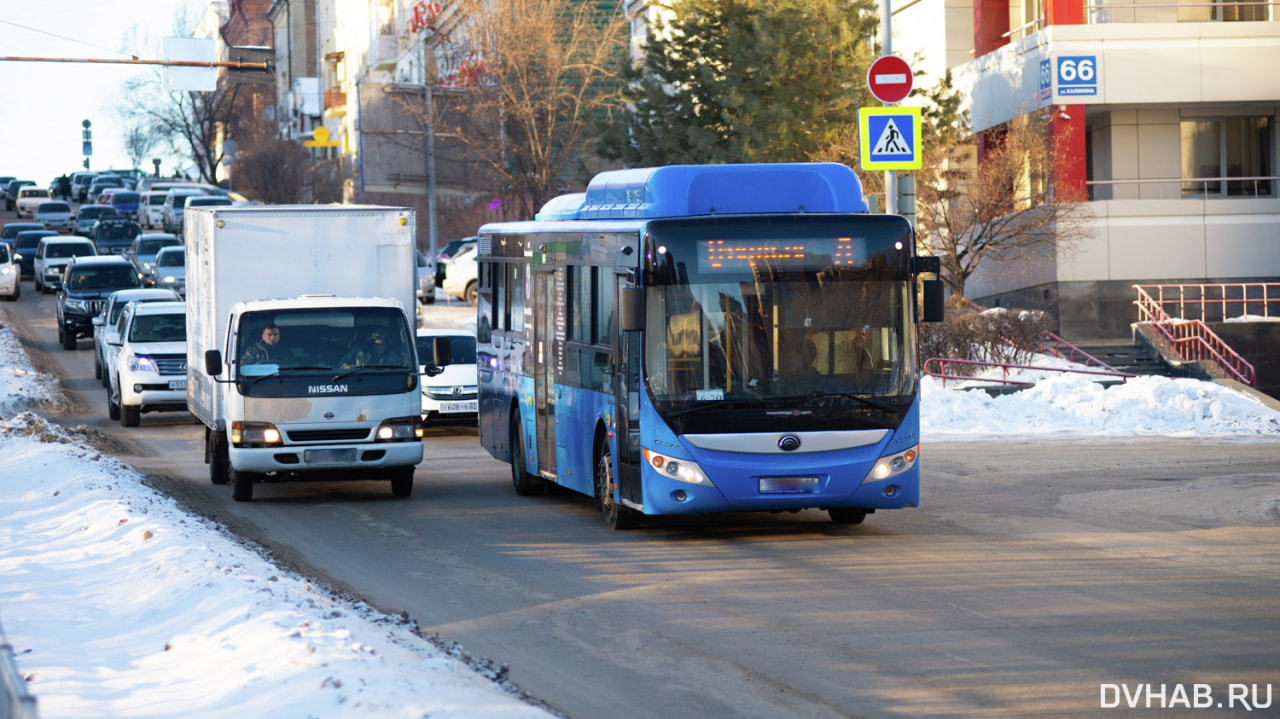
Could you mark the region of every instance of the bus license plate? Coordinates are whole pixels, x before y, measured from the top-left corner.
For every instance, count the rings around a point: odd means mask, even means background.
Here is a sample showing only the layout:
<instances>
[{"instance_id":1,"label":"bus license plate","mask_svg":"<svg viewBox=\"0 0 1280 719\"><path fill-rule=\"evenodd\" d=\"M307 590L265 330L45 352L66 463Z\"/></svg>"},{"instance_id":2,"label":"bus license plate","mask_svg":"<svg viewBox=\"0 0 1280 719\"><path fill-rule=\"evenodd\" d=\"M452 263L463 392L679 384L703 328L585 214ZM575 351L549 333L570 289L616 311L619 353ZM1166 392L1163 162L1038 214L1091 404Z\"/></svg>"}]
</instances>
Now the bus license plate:
<instances>
[{"instance_id":1,"label":"bus license plate","mask_svg":"<svg viewBox=\"0 0 1280 719\"><path fill-rule=\"evenodd\" d=\"M819 489L819 478L815 476L808 477L772 477L759 479L759 492L763 494L788 493L817 493Z\"/></svg>"},{"instance_id":2,"label":"bus license plate","mask_svg":"<svg viewBox=\"0 0 1280 719\"><path fill-rule=\"evenodd\" d=\"M478 400L469 400L471 401L447 402L440 403L440 413L478 412Z\"/></svg>"},{"instance_id":3,"label":"bus license plate","mask_svg":"<svg viewBox=\"0 0 1280 719\"><path fill-rule=\"evenodd\" d=\"M308 464L343 464L354 463L356 460L356 451L353 447L349 449L326 449L304 450L304 462Z\"/></svg>"},{"instance_id":4,"label":"bus license plate","mask_svg":"<svg viewBox=\"0 0 1280 719\"><path fill-rule=\"evenodd\" d=\"M180 380L170 380L168 384L170 390L185 390L187 387L187 379L182 379Z\"/></svg>"}]
</instances>

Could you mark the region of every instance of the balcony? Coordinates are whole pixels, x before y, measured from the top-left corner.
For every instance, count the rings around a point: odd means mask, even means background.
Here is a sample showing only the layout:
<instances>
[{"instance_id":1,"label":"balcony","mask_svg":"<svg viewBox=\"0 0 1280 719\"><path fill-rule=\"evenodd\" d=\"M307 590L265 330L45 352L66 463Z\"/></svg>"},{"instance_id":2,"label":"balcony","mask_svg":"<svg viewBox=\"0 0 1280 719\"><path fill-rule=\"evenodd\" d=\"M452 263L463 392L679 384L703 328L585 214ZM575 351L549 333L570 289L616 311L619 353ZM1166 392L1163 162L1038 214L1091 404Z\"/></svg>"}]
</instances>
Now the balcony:
<instances>
[{"instance_id":1,"label":"balcony","mask_svg":"<svg viewBox=\"0 0 1280 719\"><path fill-rule=\"evenodd\" d=\"M325 116L330 117L344 115L346 114L347 95L339 88L331 88L325 91L324 98Z\"/></svg>"},{"instance_id":2,"label":"balcony","mask_svg":"<svg viewBox=\"0 0 1280 719\"><path fill-rule=\"evenodd\" d=\"M366 59L366 63L371 70L392 72L396 67L398 54L398 43L395 35L386 34L375 36L372 44L370 45Z\"/></svg>"}]
</instances>

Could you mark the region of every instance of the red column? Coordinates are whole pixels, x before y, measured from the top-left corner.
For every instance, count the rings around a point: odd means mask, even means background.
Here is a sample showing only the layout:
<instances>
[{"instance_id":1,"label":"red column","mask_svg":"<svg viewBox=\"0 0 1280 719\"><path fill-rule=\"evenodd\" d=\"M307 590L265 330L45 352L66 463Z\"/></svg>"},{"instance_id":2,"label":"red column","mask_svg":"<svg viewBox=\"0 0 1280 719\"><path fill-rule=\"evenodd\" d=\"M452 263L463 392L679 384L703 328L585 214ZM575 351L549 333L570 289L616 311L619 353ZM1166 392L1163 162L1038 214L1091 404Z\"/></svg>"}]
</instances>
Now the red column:
<instances>
[{"instance_id":1,"label":"red column","mask_svg":"<svg viewBox=\"0 0 1280 719\"><path fill-rule=\"evenodd\" d=\"M1044 0L1045 6L1045 25L1072 25L1085 23L1084 6L1084 0Z\"/></svg>"},{"instance_id":2,"label":"red column","mask_svg":"<svg viewBox=\"0 0 1280 719\"><path fill-rule=\"evenodd\" d=\"M974 0L974 58L980 57L1009 43L1009 38L1004 36L1010 29L1010 10L1008 0Z\"/></svg>"},{"instance_id":3,"label":"red column","mask_svg":"<svg viewBox=\"0 0 1280 719\"><path fill-rule=\"evenodd\" d=\"M1055 158L1054 165L1054 184L1056 197L1059 201L1078 202L1087 201L1087 181L1085 110L1084 105L1055 105L1050 108L1053 115L1050 141L1054 143Z\"/></svg>"}]
</instances>

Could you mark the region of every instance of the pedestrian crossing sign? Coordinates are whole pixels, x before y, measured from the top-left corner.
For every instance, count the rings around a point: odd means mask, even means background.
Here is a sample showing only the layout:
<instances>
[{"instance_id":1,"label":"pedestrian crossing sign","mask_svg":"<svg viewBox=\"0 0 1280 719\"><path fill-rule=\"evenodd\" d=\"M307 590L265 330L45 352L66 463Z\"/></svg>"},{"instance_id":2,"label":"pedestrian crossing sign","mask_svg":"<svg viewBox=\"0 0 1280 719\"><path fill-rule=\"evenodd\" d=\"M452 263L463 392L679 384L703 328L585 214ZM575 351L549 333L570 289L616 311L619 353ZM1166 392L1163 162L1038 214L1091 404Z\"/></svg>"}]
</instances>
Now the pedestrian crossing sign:
<instances>
[{"instance_id":1,"label":"pedestrian crossing sign","mask_svg":"<svg viewBox=\"0 0 1280 719\"><path fill-rule=\"evenodd\" d=\"M921 168L921 113L919 107L865 107L859 109L859 140L861 148L861 165L863 170L913 170Z\"/></svg>"}]
</instances>

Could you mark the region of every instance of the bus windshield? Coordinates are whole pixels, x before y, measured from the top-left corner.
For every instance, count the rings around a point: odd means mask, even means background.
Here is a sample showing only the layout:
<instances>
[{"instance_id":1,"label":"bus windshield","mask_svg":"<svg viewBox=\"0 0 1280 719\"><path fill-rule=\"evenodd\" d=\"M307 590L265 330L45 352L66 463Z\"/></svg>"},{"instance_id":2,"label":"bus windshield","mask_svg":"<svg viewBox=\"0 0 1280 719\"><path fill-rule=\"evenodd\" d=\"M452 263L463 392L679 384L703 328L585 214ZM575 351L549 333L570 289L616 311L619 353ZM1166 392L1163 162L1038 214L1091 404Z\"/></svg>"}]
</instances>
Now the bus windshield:
<instances>
[{"instance_id":1,"label":"bus windshield","mask_svg":"<svg viewBox=\"0 0 1280 719\"><path fill-rule=\"evenodd\" d=\"M723 219L674 220L651 223L646 246L646 284L645 382L654 406L679 432L713 427L729 409L745 422L753 413L762 426L777 416L809 418L789 422L795 429L854 419L869 426L895 427L916 393L916 366L910 262L913 251L909 226L899 218L871 215L779 218L769 222Z\"/></svg>"}]
</instances>

